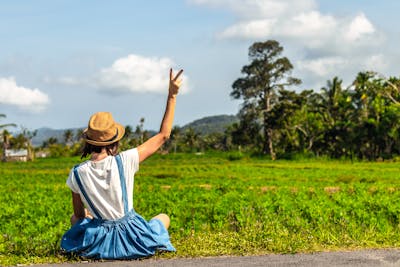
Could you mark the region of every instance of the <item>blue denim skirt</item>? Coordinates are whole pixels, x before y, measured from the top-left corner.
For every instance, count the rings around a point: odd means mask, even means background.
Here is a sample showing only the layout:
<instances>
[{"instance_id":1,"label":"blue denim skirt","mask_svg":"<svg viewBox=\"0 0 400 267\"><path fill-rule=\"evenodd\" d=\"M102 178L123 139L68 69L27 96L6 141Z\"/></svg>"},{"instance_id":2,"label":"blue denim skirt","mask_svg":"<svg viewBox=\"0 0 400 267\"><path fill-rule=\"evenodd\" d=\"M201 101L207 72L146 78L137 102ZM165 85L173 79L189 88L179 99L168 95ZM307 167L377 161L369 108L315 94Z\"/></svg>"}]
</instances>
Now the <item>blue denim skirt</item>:
<instances>
[{"instance_id":1,"label":"blue denim skirt","mask_svg":"<svg viewBox=\"0 0 400 267\"><path fill-rule=\"evenodd\" d=\"M63 251L88 258L101 259L133 259L150 256L154 255L157 250L164 251L176 251L170 241L168 232L161 221L157 219L153 219L148 222L133 210L120 219L114 220L109 220L91 219L87 218L80 220L67 231L63 236L61 242L61 247Z\"/></svg>"}]
</instances>

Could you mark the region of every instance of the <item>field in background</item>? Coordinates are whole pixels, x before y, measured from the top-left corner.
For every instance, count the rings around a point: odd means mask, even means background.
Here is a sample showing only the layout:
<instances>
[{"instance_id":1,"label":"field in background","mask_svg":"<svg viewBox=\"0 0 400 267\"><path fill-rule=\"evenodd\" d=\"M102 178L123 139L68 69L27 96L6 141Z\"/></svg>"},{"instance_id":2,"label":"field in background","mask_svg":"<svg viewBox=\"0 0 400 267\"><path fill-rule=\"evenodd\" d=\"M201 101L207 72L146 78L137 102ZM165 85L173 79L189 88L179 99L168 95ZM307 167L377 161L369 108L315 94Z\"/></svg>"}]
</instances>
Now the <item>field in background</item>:
<instances>
[{"instance_id":1,"label":"field in background","mask_svg":"<svg viewBox=\"0 0 400 267\"><path fill-rule=\"evenodd\" d=\"M199 155L179 154L154 156L142 164L135 178L135 209L147 219L161 212L169 214L172 220L170 231L172 241L178 252L163 254L162 257L209 256L214 255L240 255L274 253L293 253L297 252L378 247L395 247L400 245L400 186L399 173L400 163L356 163L322 160L272 161L235 154L206 154ZM38 262L59 262L71 260L59 253L60 236L69 228L69 218L72 212L71 194L65 183L70 168L78 162L79 158L62 158L58 159L40 159L32 163L0 163L0 265L8 265Z\"/></svg>"}]
</instances>

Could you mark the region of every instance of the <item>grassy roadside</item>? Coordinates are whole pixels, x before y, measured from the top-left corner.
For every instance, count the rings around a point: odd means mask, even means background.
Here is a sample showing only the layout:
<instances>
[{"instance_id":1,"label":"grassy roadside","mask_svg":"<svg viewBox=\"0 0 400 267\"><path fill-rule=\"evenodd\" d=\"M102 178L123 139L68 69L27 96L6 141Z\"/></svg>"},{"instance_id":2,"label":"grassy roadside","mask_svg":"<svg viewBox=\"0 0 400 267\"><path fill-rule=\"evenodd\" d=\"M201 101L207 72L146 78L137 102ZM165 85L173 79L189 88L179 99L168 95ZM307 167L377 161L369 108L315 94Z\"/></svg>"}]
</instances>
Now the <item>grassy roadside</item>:
<instances>
[{"instance_id":1,"label":"grassy roadside","mask_svg":"<svg viewBox=\"0 0 400 267\"><path fill-rule=\"evenodd\" d=\"M173 155L157 155L142 164L135 178L135 209L147 219L161 212L169 213L172 220L170 231L172 241L177 249L177 253L163 254L162 257L171 257L260 254L269 253L291 253L311 251L399 246L400 206L398 202L400 192L399 163L355 163L323 160L281 161L274 162L258 158L234 157L230 154L206 154L200 155L179 154ZM1 206L0 223L0 265L9 265L45 262L60 262L71 260L59 254L59 240L69 225L69 217L72 211L70 193L64 182L70 169L77 161L77 157L57 159L40 159L33 163L0 163L0 200Z\"/></svg>"}]
</instances>

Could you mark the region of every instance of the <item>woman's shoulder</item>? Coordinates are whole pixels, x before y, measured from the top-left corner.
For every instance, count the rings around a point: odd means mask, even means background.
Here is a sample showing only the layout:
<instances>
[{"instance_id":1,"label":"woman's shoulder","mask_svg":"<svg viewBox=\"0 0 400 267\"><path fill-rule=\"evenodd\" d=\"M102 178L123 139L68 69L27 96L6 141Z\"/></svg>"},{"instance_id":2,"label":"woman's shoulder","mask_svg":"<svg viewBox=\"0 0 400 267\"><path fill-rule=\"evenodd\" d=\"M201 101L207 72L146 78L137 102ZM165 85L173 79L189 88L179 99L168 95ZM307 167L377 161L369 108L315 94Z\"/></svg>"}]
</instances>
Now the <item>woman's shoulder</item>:
<instances>
[{"instance_id":1,"label":"woman's shoulder","mask_svg":"<svg viewBox=\"0 0 400 267\"><path fill-rule=\"evenodd\" d=\"M137 148L131 148L133 149L126 150L119 153L124 164L124 165L126 164L132 168L136 170L138 170L139 166L139 156Z\"/></svg>"},{"instance_id":2,"label":"woman's shoulder","mask_svg":"<svg viewBox=\"0 0 400 267\"><path fill-rule=\"evenodd\" d=\"M130 148L132 149L125 150L119 153L121 156L121 157L125 156L126 157L136 157L138 154L137 148Z\"/></svg>"},{"instance_id":3,"label":"woman's shoulder","mask_svg":"<svg viewBox=\"0 0 400 267\"><path fill-rule=\"evenodd\" d=\"M91 164L89 163L91 162L90 160L86 160L86 161L79 163L75 164L70 170L70 175L74 173L76 171L74 170L78 171L79 174L83 173L87 171Z\"/></svg>"}]
</instances>

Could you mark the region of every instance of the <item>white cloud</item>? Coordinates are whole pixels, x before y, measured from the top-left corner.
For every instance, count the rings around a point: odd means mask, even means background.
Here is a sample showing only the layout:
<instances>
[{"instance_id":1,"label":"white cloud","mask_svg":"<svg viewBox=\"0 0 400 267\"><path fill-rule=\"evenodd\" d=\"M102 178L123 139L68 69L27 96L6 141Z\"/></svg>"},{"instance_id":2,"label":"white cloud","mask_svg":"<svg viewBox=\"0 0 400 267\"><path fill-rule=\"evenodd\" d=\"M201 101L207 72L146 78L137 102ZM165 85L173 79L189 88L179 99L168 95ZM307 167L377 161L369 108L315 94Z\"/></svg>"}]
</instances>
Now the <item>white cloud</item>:
<instances>
[{"instance_id":1,"label":"white cloud","mask_svg":"<svg viewBox=\"0 0 400 267\"><path fill-rule=\"evenodd\" d=\"M317 1L311 0L191 0L190 3L202 6L230 10L237 20L216 34L220 39L234 39L256 41L264 41L270 39L278 40L285 47L285 54L291 54L290 59L294 63L294 70L305 82L305 86L329 79L335 76L350 78L348 77L371 66L372 70L381 69L390 69L384 60L385 56L380 54L385 44L384 34L378 30L366 15L361 12L344 16L324 13L318 9Z\"/></svg>"},{"instance_id":2,"label":"white cloud","mask_svg":"<svg viewBox=\"0 0 400 267\"><path fill-rule=\"evenodd\" d=\"M298 10L313 10L316 6L316 2L313 0L288 0L284 1L280 0L189 0L189 2L193 4L207 6L213 8L221 8L228 9L231 11L241 20L272 18L280 17L286 15L292 15L296 14Z\"/></svg>"},{"instance_id":3,"label":"white cloud","mask_svg":"<svg viewBox=\"0 0 400 267\"><path fill-rule=\"evenodd\" d=\"M321 77L332 76L336 75L335 72L339 69L343 69L349 62L345 58L339 57L326 57L324 58L319 58L311 60L303 60L298 62L297 64L300 71L305 70L311 72L316 75Z\"/></svg>"},{"instance_id":4,"label":"white cloud","mask_svg":"<svg viewBox=\"0 0 400 267\"><path fill-rule=\"evenodd\" d=\"M101 70L99 77L99 86L107 88L113 88L131 91L159 91L166 84L167 76L167 69L173 62L167 58L147 58L140 56L131 54L126 57L118 59L113 63L111 67Z\"/></svg>"},{"instance_id":5,"label":"white cloud","mask_svg":"<svg viewBox=\"0 0 400 267\"><path fill-rule=\"evenodd\" d=\"M274 39L285 44L285 50L294 49L297 53L292 60L303 61L315 60L313 64L317 62L326 62L327 58L331 59L336 57L351 58L360 60L353 65L360 67L364 65L364 57L360 54L368 54L383 44L383 34L378 31L363 12L352 16L336 16L332 14L323 14L318 9L317 2L313 0L191 0L190 3L198 5L229 10L236 16L236 21L216 34L219 39L233 39L259 41ZM314 74L325 72L329 74L329 70L319 70Z\"/></svg>"},{"instance_id":6,"label":"white cloud","mask_svg":"<svg viewBox=\"0 0 400 267\"><path fill-rule=\"evenodd\" d=\"M245 39L256 40L262 38L268 38L282 40L293 40L300 45L310 48L323 48L327 46L332 47L326 50L333 51L336 46L339 51L343 50L340 46L344 44L353 47L360 45L370 44L370 38L374 37L379 43L380 37L373 25L363 12L353 17L340 17L321 13L318 9L316 1L312 0L191 0L191 4L203 5L215 8L223 8L232 11L237 17L237 22L227 27L218 34L219 38Z\"/></svg>"},{"instance_id":7,"label":"white cloud","mask_svg":"<svg viewBox=\"0 0 400 267\"><path fill-rule=\"evenodd\" d=\"M281 22L281 26L273 33L276 35L280 35L289 37L302 38L314 38L317 36L324 38L324 39L331 34L331 31L337 27L337 22L334 17L327 15L323 15L316 11L311 11L306 13L301 13L292 17L286 21Z\"/></svg>"},{"instance_id":8,"label":"white cloud","mask_svg":"<svg viewBox=\"0 0 400 267\"><path fill-rule=\"evenodd\" d=\"M14 77L10 77L8 78L0 78L0 103L5 104L13 105L26 110L38 112L43 110L49 102L49 96L37 89L32 89L20 86L18 86Z\"/></svg>"},{"instance_id":9,"label":"white cloud","mask_svg":"<svg viewBox=\"0 0 400 267\"><path fill-rule=\"evenodd\" d=\"M316 10L306 11L300 10L292 16L273 17L245 20L240 20L227 28L218 34L218 38L243 39L257 40L264 39L268 39L289 40L305 47L310 48L318 48L333 51L343 51L341 45L346 45L350 48L368 45L376 45L369 42L372 37L379 43L380 39L374 27L364 14L360 14L353 18L340 18L329 15L325 15Z\"/></svg>"},{"instance_id":10,"label":"white cloud","mask_svg":"<svg viewBox=\"0 0 400 267\"><path fill-rule=\"evenodd\" d=\"M271 34L273 27L275 23L275 20L267 19L262 20L255 20L247 22L241 22L229 27L221 33L219 35L220 38L228 38L235 37L247 39L255 39L264 38Z\"/></svg>"},{"instance_id":11,"label":"white cloud","mask_svg":"<svg viewBox=\"0 0 400 267\"><path fill-rule=\"evenodd\" d=\"M344 34L344 38L352 43L361 39L365 36L371 35L375 33L375 29L371 22L369 21L363 13L361 13L353 19L347 27L346 31Z\"/></svg>"},{"instance_id":12,"label":"white cloud","mask_svg":"<svg viewBox=\"0 0 400 267\"><path fill-rule=\"evenodd\" d=\"M154 93L167 93L169 81L169 70L176 65L171 58L163 57L146 57L134 54L131 54L115 60L110 67L103 68L89 77L77 77L65 76L57 78L46 77L42 78L44 82L52 84L60 84L70 86L94 87L104 92L115 94L123 92ZM187 75L183 74L179 77L182 79L182 85L179 94L186 94L190 89L191 84ZM175 75L178 70L174 70Z\"/></svg>"},{"instance_id":13,"label":"white cloud","mask_svg":"<svg viewBox=\"0 0 400 267\"><path fill-rule=\"evenodd\" d=\"M371 55L365 59L365 63L364 66L365 70L369 71L371 70L381 72L385 72L387 69L388 65L388 61L383 54L376 54L375 55Z\"/></svg>"}]
</instances>

